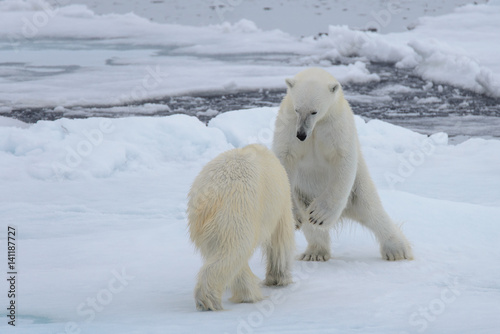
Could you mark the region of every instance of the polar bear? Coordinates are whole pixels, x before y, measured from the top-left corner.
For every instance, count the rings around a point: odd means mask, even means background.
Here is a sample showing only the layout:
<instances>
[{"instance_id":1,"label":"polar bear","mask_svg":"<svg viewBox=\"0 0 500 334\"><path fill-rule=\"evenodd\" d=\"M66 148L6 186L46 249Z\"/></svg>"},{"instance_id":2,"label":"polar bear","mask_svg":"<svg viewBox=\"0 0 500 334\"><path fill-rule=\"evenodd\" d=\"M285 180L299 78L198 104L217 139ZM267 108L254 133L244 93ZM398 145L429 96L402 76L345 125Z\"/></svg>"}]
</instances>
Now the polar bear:
<instances>
[{"instance_id":1,"label":"polar bear","mask_svg":"<svg viewBox=\"0 0 500 334\"><path fill-rule=\"evenodd\" d=\"M267 258L267 272L264 284L271 286L285 286L292 282L290 272L294 248L294 224L290 188L286 171L273 153L262 145L250 145L222 153L206 165L195 179L189 193L188 210L189 229L191 239L204 258L204 263L198 275L198 282L195 289L195 299L197 310L222 310L221 297L227 286L232 290L232 302L256 302L263 298L256 277L249 268L248 262L257 246L262 244Z\"/></svg>"},{"instance_id":2,"label":"polar bear","mask_svg":"<svg viewBox=\"0 0 500 334\"><path fill-rule=\"evenodd\" d=\"M281 104L276 121L273 142L273 150L287 171L292 191L293 211L297 229L301 227L309 244L306 250L298 259L309 261L326 261L331 257L329 228L343 218L355 220L373 231L379 243L382 257L387 260L413 259L410 245L398 226L393 223L383 207L361 152L352 111L344 97L342 88L339 82L325 70L317 68L311 68L298 73L294 78L286 79L287 93Z\"/></svg>"}]
</instances>

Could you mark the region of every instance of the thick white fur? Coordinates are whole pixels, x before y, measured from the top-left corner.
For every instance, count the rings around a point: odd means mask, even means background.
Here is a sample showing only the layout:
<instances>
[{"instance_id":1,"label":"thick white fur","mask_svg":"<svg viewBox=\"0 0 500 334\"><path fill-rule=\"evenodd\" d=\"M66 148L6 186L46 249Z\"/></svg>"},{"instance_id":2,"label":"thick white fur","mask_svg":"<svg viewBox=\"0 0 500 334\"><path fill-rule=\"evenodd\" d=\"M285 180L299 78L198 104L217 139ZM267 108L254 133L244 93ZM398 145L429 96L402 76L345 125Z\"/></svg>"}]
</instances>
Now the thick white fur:
<instances>
[{"instance_id":1,"label":"thick white fur","mask_svg":"<svg viewBox=\"0 0 500 334\"><path fill-rule=\"evenodd\" d=\"M292 191L293 211L297 227L302 229L308 241L308 248L299 258L303 260L316 261L326 261L331 257L329 229L342 218L349 218L357 221L373 231L379 242L382 258L389 260L412 259L412 249L398 226L393 223L383 207L369 173L361 152L352 111L344 97L340 83L326 71L318 68L311 68L298 73L295 78L286 80L288 91L281 104L275 126L273 149L287 171Z\"/></svg>"},{"instance_id":2,"label":"thick white fur","mask_svg":"<svg viewBox=\"0 0 500 334\"><path fill-rule=\"evenodd\" d=\"M231 299L234 303L259 301L263 298L258 284L259 280L250 270L248 262L257 246L262 245L267 258L267 270L265 284L283 286L291 283L290 271L294 248L294 225L289 182L286 172L274 154L264 146L250 145L243 148L234 149L221 154L207 164L195 179L189 194L188 211L189 227L191 239L204 257L204 264L199 273L195 294L196 307L200 310L222 310L221 297L226 288L230 288L233 295Z\"/></svg>"}]
</instances>

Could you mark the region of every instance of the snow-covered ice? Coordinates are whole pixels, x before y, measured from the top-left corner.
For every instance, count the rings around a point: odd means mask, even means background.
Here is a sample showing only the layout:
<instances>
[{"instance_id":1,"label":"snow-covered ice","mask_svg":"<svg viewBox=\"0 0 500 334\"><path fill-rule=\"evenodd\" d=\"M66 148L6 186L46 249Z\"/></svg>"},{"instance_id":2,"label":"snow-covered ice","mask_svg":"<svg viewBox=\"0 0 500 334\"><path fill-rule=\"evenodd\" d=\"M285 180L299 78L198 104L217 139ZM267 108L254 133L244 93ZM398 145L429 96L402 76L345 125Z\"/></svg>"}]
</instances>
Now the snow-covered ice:
<instances>
[{"instance_id":1,"label":"snow-covered ice","mask_svg":"<svg viewBox=\"0 0 500 334\"><path fill-rule=\"evenodd\" d=\"M376 241L371 234L354 224L346 224L333 235L333 259L325 263L294 262L294 285L281 289L263 288L268 300L255 304L232 304L224 297L223 304L227 312L196 312L192 293L201 260L188 240L185 210L187 191L202 165L222 151L255 142L270 146L277 108L261 108L223 113L217 116L206 126L194 117L178 115L164 117L43 121L31 125L0 118L0 174L2 186L0 191L1 239L4 246L8 224L17 226L19 275L18 296L19 311L16 329L9 328L4 315L0 330L15 333L141 333L422 333L495 333L499 327L500 274L498 244L500 237L500 140L471 139L458 145L450 145L446 134L438 133L429 137L380 121L367 122L355 117L364 154L385 206L392 217L401 224L414 249L415 261L388 262L381 259ZM251 267L259 277L264 278L265 266L259 253L251 259ZM307 247L303 235L297 231L297 253ZM6 281L2 280L0 291L7 291Z\"/></svg>"},{"instance_id":2,"label":"snow-covered ice","mask_svg":"<svg viewBox=\"0 0 500 334\"><path fill-rule=\"evenodd\" d=\"M407 30L407 26L413 26L418 18L424 16L435 16L450 13L454 8L473 2L466 0L457 0L439 1L423 0L415 1L409 0L387 1L358 0L354 1L346 0L336 0L334 3L322 0L204 0L172 0L166 1L154 0L149 3L141 0L75 0L71 2L85 4L98 14L115 13L125 14L132 11L155 22L164 22L195 26L204 26L226 22L234 23L244 18L254 21L258 26L266 30L279 29L296 36L316 35L321 32L326 32L328 25L349 25L356 29L376 29L383 33ZM485 4L488 0L476 0L475 3ZM307 22L307 24L299 24L299 22Z\"/></svg>"},{"instance_id":3,"label":"snow-covered ice","mask_svg":"<svg viewBox=\"0 0 500 334\"><path fill-rule=\"evenodd\" d=\"M446 15L421 18L412 31L384 34L354 30L346 26L336 25L324 26L329 35L298 37L279 30L265 30L246 18L233 23L224 22L201 27L150 21L134 14L97 14L84 5L60 1L61 6L53 6L41 0L4 0L0 4L0 107L3 111L31 107L61 108L73 106L121 105L179 94L207 91L230 91L246 89L283 88L283 79L309 66L321 66L335 75L342 83L378 81L378 75L367 70L366 62L386 62L413 69L425 79L450 84L500 98L500 68L497 60L500 44L495 42L500 34L500 6L498 1L461 7Z\"/></svg>"}]
</instances>

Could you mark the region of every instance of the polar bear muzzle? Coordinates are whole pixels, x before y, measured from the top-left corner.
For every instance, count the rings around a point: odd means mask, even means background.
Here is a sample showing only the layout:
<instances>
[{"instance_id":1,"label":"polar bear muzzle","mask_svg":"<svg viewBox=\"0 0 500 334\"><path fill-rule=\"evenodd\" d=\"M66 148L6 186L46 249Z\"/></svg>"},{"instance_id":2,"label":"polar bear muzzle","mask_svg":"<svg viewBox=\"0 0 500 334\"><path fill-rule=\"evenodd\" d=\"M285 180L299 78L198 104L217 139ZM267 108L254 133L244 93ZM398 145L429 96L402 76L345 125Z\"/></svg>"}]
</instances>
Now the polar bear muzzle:
<instances>
[{"instance_id":1,"label":"polar bear muzzle","mask_svg":"<svg viewBox=\"0 0 500 334\"><path fill-rule=\"evenodd\" d=\"M302 129L297 132L297 137L300 141L304 141L307 137L307 134Z\"/></svg>"}]
</instances>

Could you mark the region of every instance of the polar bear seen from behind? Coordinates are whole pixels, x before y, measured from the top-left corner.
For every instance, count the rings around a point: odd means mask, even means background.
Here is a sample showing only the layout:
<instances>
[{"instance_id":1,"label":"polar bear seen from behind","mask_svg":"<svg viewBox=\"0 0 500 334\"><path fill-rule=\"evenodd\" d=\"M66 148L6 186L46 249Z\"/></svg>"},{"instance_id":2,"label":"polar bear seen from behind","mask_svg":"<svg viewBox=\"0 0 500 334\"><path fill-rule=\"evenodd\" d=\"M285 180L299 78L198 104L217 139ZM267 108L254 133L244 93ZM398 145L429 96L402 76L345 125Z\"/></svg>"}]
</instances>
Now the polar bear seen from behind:
<instances>
[{"instance_id":1,"label":"polar bear seen from behind","mask_svg":"<svg viewBox=\"0 0 500 334\"><path fill-rule=\"evenodd\" d=\"M285 80L288 88L280 107L275 126L273 149L288 173L292 193L293 211L297 227L302 229L308 242L308 248L299 258L308 261L326 261L331 257L329 228L333 226L342 218L349 218L359 222L371 230L379 240L382 257L389 260L412 259L412 249L398 226L393 223L383 207L369 173L361 152L352 111L344 97L340 83L324 69L311 68L298 73L295 78Z\"/></svg>"},{"instance_id":2,"label":"polar bear seen from behind","mask_svg":"<svg viewBox=\"0 0 500 334\"><path fill-rule=\"evenodd\" d=\"M250 145L222 153L206 165L196 178L189 193L188 214L190 237L204 258L204 264L199 273L195 293L196 307L200 310L222 310L221 297L226 288L232 289L232 302L256 302L263 298L258 284L260 280L251 272L248 262L257 246L262 245L267 258L267 270L265 284L283 286L292 282L290 272L294 248L294 226L289 182L286 172L277 158L270 150L260 145Z\"/></svg>"}]
</instances>

